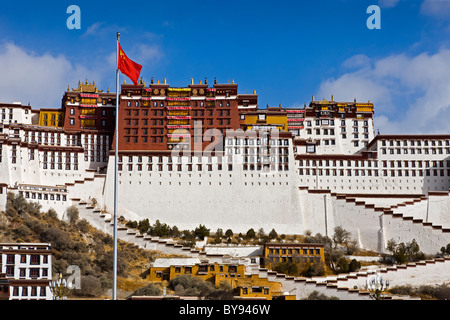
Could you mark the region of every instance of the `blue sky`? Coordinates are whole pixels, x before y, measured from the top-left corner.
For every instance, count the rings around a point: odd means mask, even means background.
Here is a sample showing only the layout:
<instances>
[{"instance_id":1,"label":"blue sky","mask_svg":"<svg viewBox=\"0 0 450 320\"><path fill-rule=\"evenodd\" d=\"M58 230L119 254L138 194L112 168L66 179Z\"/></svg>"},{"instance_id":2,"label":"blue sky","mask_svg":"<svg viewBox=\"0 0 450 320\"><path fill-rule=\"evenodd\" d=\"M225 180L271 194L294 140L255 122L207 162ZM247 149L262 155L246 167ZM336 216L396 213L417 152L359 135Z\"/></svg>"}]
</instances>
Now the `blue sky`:
<instances>
[{"instance_id":1,"label":"blue sky","mask_svg":"<svg viewBox=\"0 0 450 320\"><path fill-rule=\"evenodd\" d=\"M293 107L309 103L313 94L318 98L330 99L332 93L336 100L370 100L375 103L376 119L375 125L384 133L408 132L413 133L450 133L450 77L444 69L450 70L450 2L442 0L373 0L225 1L177 1L153 2L107 1L10 2L2 4L0 18L0 71L4 75L0 81L0 101L29 103L34 107L59 107L62 95L67 86L76 87L78 80L95 80L101 89L115 91L115 32L121 32L121 45L131 59L143 65L141 76L148 85L152 77L156 80L166 78L170 86L188 86L192 77L196 83L206 78L212 84L215 77L220 84L233 80L238 83L240 93L258 92L260 107L279 105ZM379 5L381 10L381 30L371 30L366 27L367 7L372 4ZM65 24L70 15L65 12L72 3L81 9L81 30L69 30Z\"/></svg>"}]
</instances>

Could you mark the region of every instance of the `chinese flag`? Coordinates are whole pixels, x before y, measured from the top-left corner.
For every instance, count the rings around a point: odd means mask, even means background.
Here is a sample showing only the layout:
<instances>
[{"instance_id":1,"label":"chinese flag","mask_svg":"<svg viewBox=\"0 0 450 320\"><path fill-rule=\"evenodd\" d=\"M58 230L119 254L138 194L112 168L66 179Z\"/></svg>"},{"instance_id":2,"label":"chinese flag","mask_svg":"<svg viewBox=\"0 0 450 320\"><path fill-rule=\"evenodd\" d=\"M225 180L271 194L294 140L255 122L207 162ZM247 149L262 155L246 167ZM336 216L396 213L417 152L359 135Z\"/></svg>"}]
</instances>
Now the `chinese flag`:
<instances>
[{"instance_id":1,"label":"chinese flag","mask_svg":"<svg viewBox=\"0 0 450 320\"><path fill-rule=\"evenodd\" d=\"M142 69L142 65L136 63L128 58L122 49L120 45L120 43L118 43L118 53L119 55L118 60L118 64L117 68L124 74L130 78L133 81L134 85L138 85L137 84L141 69Z\"/></svg>"}]
</instances>

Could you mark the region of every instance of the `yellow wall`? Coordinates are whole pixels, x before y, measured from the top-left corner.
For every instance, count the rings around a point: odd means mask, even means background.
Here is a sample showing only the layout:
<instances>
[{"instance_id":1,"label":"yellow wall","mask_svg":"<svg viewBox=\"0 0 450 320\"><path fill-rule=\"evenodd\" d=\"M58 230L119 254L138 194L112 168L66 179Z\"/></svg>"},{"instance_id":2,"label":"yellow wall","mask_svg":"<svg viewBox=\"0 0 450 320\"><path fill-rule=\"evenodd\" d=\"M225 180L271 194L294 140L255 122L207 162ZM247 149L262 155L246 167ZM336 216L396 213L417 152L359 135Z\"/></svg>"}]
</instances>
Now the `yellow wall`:
<instances>
[{"instance_id":1,"label":"yellow wall","mask_svg":"<svg viewBox=\"0 0 450 320\"><path fill-rule=\"evenodd\" d=\"M179 275L183 275L188 274L194 276L199 277L206 281L214 282L217 287L220 283L216 283L215 279L215 275L220 274L225 278L244 277L245 273L245 265L231 265L215 263L205 263L203 264L198 264L191 266L173 266L162 268L150 267L150 273L147 279L157 282L165 280L170 280L174 278ZM162 277L166 273L168 278Z\"/></svg>"},{"instance_id":2,"label":"yellow wall","mask_svg":"<svg viewBox=\"0 0 450 320\"><path fill-rule=\"evenodd\" d=\"M276 244L272 246L265 246L264 251L264 266L267 268L274 268L276 264L283 262L288 263L296 263L299 267L302 262L311 262L319 260L323 265L325 262L324 250L323 246L311 245L308 244L291 246L276 245Z\"/></svg>"},{"instance_id":3,"label":"yellow wall","mask_svg":"<svg viewBox=\"0 0 450 320\"><path fill-rule=\"evenodd\" d=\"M276 124L280 125L279 130L287 131L287 114L274 114L266 113L266 119L264 120L258 120L258 115L248 114L245 115L245 122L244 122L247 126L247 128L251 129L251 125L266 124Z\"/></svg>"},{"instance_id":4,"label":"yellow wall","mask_svg":"<svg viewBox=\"0 0 450 320\"><path fill-rule=\"evenodd\" d=\"M64 121L64 112L60 111L40 111L39 116L39 126L58 127L63 127Z\"/></svg>"},{"instance_id":5,"label":"yellow wall","mask_svg":"<svg viewBox=\"0 0 450 320\"><path fill-rule=\"evenodd\" d=\"M198 264L191 266L174 266L157 268L151 266L150 273L147 277L148 280L155 282L169 281L180 275L191 275L213 283L217 289L221 283L226 283L230 285L232 289L237 289L237 294L243 298L261 298L271 300L275 297L285 300L295 300L295 295L284 295L281 282L270 281L266 278L260 278L258 274L245 275L245 265L231 265L215 263L206 263L204 264ZM203 270L201 266L206 266L207 268Z\"/></svg>"}]
</instances>

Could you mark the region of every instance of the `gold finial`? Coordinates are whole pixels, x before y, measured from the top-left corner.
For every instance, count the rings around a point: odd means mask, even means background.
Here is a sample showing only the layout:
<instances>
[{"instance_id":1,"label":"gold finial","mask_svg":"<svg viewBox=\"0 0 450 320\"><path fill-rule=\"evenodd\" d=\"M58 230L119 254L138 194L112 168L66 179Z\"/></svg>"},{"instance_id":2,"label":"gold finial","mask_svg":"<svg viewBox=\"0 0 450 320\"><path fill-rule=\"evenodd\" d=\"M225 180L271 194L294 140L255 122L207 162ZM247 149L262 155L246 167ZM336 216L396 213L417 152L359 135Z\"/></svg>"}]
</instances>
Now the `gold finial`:
<instances>
[{"instance_id":1,"label":"gold finial","mask_svg":"<svg viewBox=\"0 0 450 320\"><path fill-rule=\"evenodd\" d=\"M166 78L164 78L164 84L167 84Z\"/></svg>"},{"instance_id":2,"label":"gold finial","mask_svg":"<svg viewBox=\"0 0 450 320\"><path fill-rule=\"evenodd\" d=\"M191 79L191 83L193 86L194 82L193 78L191 78Z\"/></svg>"},{"instance_id":3,"label":"gold finial","mask_svg":"<svg viewBox=\"0 0 450 320\"><path fill-rule=\"evenodd\" d=\"M313 93L312 97L312 101L315 101L315 97Z\"/></svg>"},{"instance_id":4,"label":"gold finial","mask_svg":"<svg viewBox=\"0 0 450 320\"><path fill-rule=\"evenodd\" d=\"M202 80L200 80L200 84L202 84Z\"/></svg>"},{"instance_id":5,"label":"gold finial","mask_svg":"<svg viewBox=\"0 0 450 320\"><path fill-rule=\"evenodd\" d=\"M124 79L124 83L122 84L126 84L126 79Z\"/></svg>"},{"instance_id":6,"label":"gold finial","mask_svg":"<svg viewBox=\"0 0 450 320\"><path fill-rule=\"evenodd\" d=\"M255 95L256 94L256 90L253 90L253 94Z\"/></svg>"},{"instance_id":7,"label":"gold finial","mask_svg":"<svg viewBox=\"0 0 450 320\"><path fill-rule=\"evenodd\" d=\"M160 83L158 79L157 82L158 85Z\"/></svg>"},{"instance_id":8,"label":"gold finial","mask_svg":"<svg viewBox=\"0 0 450 320\"><path fill-rule=\"evenodd\" d=\"M334 101L334 95L331 96L332 101Z\"/></svg>"},{"instance_id":9,"label":"gold finial","mask_svg":"<svg viewBox=\"0 0 450 320\"><path fill-rule=\"evenodd\" d=\"M234 79L232 79L232 84L234 84Z\"/></svg>"}]
</instances>

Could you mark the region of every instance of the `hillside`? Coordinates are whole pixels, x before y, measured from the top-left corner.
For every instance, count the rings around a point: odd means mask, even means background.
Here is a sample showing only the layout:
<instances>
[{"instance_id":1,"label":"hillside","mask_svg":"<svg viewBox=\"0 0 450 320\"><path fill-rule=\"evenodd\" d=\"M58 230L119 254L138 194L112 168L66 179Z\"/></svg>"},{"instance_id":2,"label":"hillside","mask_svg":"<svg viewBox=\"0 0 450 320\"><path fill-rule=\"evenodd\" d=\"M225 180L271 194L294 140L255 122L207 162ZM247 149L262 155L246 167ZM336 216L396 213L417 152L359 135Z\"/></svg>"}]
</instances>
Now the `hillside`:
<instances>
[{"instance_id":1,"label":"hillside","mask_svg":"<svg viewBox=\"0 0 450 320\"><path fill-rule=\"evenodd\" d=\"M76 208L69 209L70 217L67 221L59 219L57 212L51 209L46 212L42 212L39 205L27 202L22 196L15 196L9 193L6 212L0 212L0 242L40 242L51 243L53 260L53 277L60 273L64 276L69 265L75 265L80 268L82 277L82 289L73 291L71 297L78 297L105 298L110 294L107 290L112 288L112 273L113 237L94 228L85 219L79 219ZM144 277L150 262L154 260L156 253L148 250L144 250L135 245L118 240L118 296L120 297L120 291L124 291L123 296L148 284Z\"/></svg>"}]
</instances>

